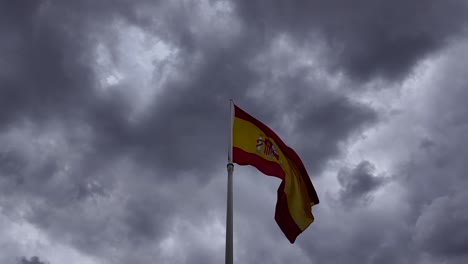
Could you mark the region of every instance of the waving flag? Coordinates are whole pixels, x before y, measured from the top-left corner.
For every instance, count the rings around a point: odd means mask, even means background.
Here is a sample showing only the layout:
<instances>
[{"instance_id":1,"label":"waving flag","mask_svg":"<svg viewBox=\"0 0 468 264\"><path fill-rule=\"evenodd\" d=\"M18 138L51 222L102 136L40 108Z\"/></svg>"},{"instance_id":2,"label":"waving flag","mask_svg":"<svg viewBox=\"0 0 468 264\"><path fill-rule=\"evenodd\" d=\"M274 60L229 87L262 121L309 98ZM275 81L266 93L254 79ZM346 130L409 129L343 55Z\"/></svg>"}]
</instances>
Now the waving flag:
<instances>
[{"instance_id":1,"label":"waving flag","mask_svg":"<svg viewBox=\"0 0 468 264\"><path fill-rule=\"evenodd\" d=\"M282 183L279 185L275 216L275 219L280 228L291 243L294 243L298 235L304 231L315 219L311 211L312 206L319 203L319 200L313 185L301 160L294 150L289 147L268 127L238 107L234 105L234 115L232 137L232 154L233 162L242 165L251 165L255 167L264 174L282 179Z\"/></svg>"}]
</instances>

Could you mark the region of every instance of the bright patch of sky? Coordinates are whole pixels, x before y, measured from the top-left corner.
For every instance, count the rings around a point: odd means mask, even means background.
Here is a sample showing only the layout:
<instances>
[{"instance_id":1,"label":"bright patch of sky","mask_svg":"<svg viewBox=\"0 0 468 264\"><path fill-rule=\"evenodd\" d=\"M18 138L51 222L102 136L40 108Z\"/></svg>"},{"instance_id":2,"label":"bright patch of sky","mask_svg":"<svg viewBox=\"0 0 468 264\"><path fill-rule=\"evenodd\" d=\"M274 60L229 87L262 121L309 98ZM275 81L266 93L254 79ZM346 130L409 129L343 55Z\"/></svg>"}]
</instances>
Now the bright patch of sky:
<instances>
[{"instance_id":1,"label":"bright patch of sky","mask_svg":"<svg viewBox=\"0 0 468 264\"><path fill-rule=\"evenodd\" d=\"M1 263L15 263L18 259L17 255L30 256L47 256L47 259L42 259L40 260L49 263L89 264L96 264L100 263L98 260L84 254L72 247L59 243L55 243L54 240L49 238L47 234L27 221L19 221L16 219L10 219L7 215L2 213L1 206L0 209L0 222L3 228L0 231L0 248L2 248L2 256L0 256ZM16 254L16 257L5 255L4 253Z\"/></svg>"},{"instance_id":2,"label":"bright patch of sky","mask_svg":"<svg viewBox=\"0 0 468 264\"><path fill-rule=\"evenodd\" d=\"M104 42L98 43L96 47L96 62L95 69L99 79L99 88L101 93L105 95L117 92L123 94L128 100L135 114L142 113L152 103L154 99L164 88L165 83L173 70L174 65L177 55L177 49L156 36L147 33L142 28L136 27L120 22L116 22L111 30L116 36L117 43L112 51Z\"/></svg>"}]
</instances>

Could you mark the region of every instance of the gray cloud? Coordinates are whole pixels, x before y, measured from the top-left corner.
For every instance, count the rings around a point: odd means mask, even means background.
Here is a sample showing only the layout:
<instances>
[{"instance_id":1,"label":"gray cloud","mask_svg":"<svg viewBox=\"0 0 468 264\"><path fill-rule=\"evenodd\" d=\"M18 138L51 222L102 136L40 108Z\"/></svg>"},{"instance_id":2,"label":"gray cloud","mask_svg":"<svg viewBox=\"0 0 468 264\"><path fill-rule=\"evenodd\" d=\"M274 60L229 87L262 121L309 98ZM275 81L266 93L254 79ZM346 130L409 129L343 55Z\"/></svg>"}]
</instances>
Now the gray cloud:
<instances>
[{"instance_id":1,"label":"gray cloud","mask_svg":"<svg viewBox=\"0 0 468 264\"><path fill-rule=\"evenodd\" d=\"M333 68L344 71L353 78L364 81L378 77L390 80L400 80L409 74L412 68L419 60L440 49L466 29L466 21L467 4L463 1L426 1L422 3L415 1L361 1L352 3L340 0L330 1L290 1L286 3L271 3L267 1L258 1L254 3L247 1L238 1L237 8L240 15L249 26L257 28L262 32L268 32L273 35L279 32L289 34L305 42L312 36L318 33L323 36L325 45L330 49L328 53Z\"/></svg>"},{"instance_id":2,"label":"gray cloud","mask_svg":"<svg viewBox=\"0 0 468 264\"><path fill-rule=\"evenodd\" d=\"M324 167L326 161L340 153L340 145L343 145L348 140L372 124L376 123L378 118L376 113L371 109L368 106L354 102L345 97L333 95L317 96L316 98L317 102L311 101L298 110L304 113L298 121L297 131L301 131L302 141L298 149L307 156L313 162L310 169L314 172L317 172Z\"/></svg>"},{"instance_id":3,"label":"gray cloud","mask_svg":"<svg viewBox=\"0 0 468 264\"><path fill-rule=\"evenodd\" d=\"M130 106L122 94L116 93L104 98L98 96L94 73L89 64L92 60L94 44L93 35L105 30L106 18L108 24L113 22L112 16L121 14L124 18L147 28L143 18L138 19L131 16L140 6L136 4L125 13L121 3L111 7L104 4L95 10L85 4L45 3L31 6L28 15L12 17L10 23L23 22L18 30L20 44L14 54L28 54L30 55L14 58L21 70L4 79L4 113L5 126L21 117L36 121L56 119L74 126L86 126L91 130L92 144L96 150L96 159L122 153L131 153L146 166L155 166L169 174L173 170L189 170L196 166L204 168L212 164L211 159L197 154L205 150L202 146L220 145L225 142L225 133L205 133L218 129L226 118L224 102L229 98L235 98L244 106L252 105L253 101L245 97L244 92L260 84L263 76L256 74L249 66L253 54L261 49L264 42L251 42L255 36L247 31L237 37L227 46L218 47L201 41L195 31L191 36L196 43L190 48L180 45L182 62L189 65L195 63L200 65L190 74L184 76L185 81L169 80L163 92L145 116L130 125L129 120ZM346 99L335 95L326 95L342 100L348 113L353 114L355 107L357 127L361 120L372 119L372 111L353 104ZM350 123L345 127L339 127L342 134L334 136L329 140L334 141L347 137L347 131L352 131L354 124ZM181 34L187 34L186 24L176 24L174 30L178 29ZM337 105L334 100L321 104L333 111ZM195 48L201 57L195 62L190 52ZM222 152L205 151L212 158L220 157ZM104 24L96 29L89 28L93 21ZM168 43L178 43L178 37L171 34ZM170 32L173 28L164 21L157 21L169 26L165 31ZM29 40L25 39L32 30L35 37ZM335 148L331 142L321 149ZM70 18L64 15L70 12L78 13ZM57 24L73 30L65 32ZM337 150L331 150L326 157L336 154ZM182 65L179 71L191 70ZM349 122L340 117L336 122ZM157 4L152 8L165 8ZM305 84L303 90L313 84ZM243 44L247 41L252 43L248 46ZM333 128L324 127L323 132ZM164 32L157 32L164 37Z\"/></svg>"},{"instance_id":4,"label":"gray cloud","mask_svg":"<svg viewBox=\"0 0 468 264\"><path fill-rule=\"evenodd\" d=\"M431 108L426 110L426 114L431 116L430 122L423 125L430 127L430 142L429 147L420 148L409 162L402 166L399 180L407 186L412 215L412 220L415 224L413 239L417 247L425 252L436 261L445 261L449 263L461 263L466 260L466 250L467 240L463 230L466 225L466 217L463 202L466 198L463 188L467 183L465 161L468 154L466 150L466 128L468 109L461 99L467 95L464 78L455 81L449 76L464 76L464 62L455 62L448 65L441 74L445 78L438 78L433 84L435 88L443 83L447 90L443 91L437 88L432 90ZM463 53L464 49L457 48L451 51L453 57L459 56L459 52Z\"/></svg>"},{"instance_id":5,"label":"gray cloud","mask_svg":"<svg viewBox=\"0 0 468 264\"><path fill-rule=\"evenodd\" d=\"M401 117L404 122L396 124L389 132L389 138L382 138L368 157L372 159L372 153L386 152L384 164L394 162L392 181L387 182L375 172L372 164L365 162L350 170L343 170L338 178L341 188L338 192L340 198L363 199L379 187L383 193L373 194L373 202L364 207L356 207L351 210L343 210L340 204L334 205L332 196L322 196L322 203L331 206L327 208L317 208L314 213L320 216L300 245L312 261L336 263L344 262L355 263L449 263L456 264L466 262L466 236L463 231L466 220L465 209L461 204L466 196L462 186L466 185L465 141L467 108L462 99L466 96L465 81L465 63L449 60L443 60L443 65L428 87L421 88L421 92L425 94L425 103L414 107L409 107ZM450 57L456 58L466 51L462 44L448 52ZM398 138L413 128L419 133L410 133L409 140L398 143ZM392 146L401 144L401 152L392 152ZM411 106L417 103L410 99Z\"/></svg>"},{"instance_id":6,"label":"gray cloud","mask_svg":"<svg viewBox=\"0 0 468 264\"><path fill-rule=\"evenodd\" d=\"M466 194L459 193L450 197L446 196L435 199L431 204L424 208L416 223L416 229L414 238L416 243L424 250L437 256L448 257L466 257L468 253L466 249L468 245L467 234L465 228L460 228L468 225L468 217L465 209L463 210L466 199Z\"/></svg>"},{"instance_id":7,"label":"gray cloud","mask_svg":"<svg viewBox=\"0 0 468 264\"><path fill-rule=\"evenodd\" d=\"M21 258L20 263L21 264L46 264L46 262L39 261L41 260L36 256L34 256L29 259L29 260L26 258L25 257Z\"/></svg>"},{"instance_id":8,"label":"gray cloud","mask_svg":"<svg viewBox=\"0 0 468 264\"><path fill-rule=\"evenodd\" d=\"M372 199L372 193L386 183L387 179L379 175L375 175L375 166L368 161L363 161L352 169L341 169L337 177L341 187L339 194L339 198L342 203L346 205L365 204Z\"/></svg>"},{"instance_id":9,"label":"gray cloud","mask_svg":"<svg viewBox=\"0 0 468 264\"><path fill-rule=\"evenodd\" d=\"M282 4L210 1L187 3L180 1L87 1L17 1L0 3L0 212L6 223L28 223L54 245L63 245L100 263L154 262L187 263L213 263L221 261L224 241L218 237L224 225L225 170L228 127L228 99L233 98L241 107L273 128L303 159L320 194L325 193L329 164L347 154L348 145L358 140L367 129L386 121L382 113L362 99L354 80L365 81L383 78L390 81L403 81L419 61L440 51L464 32L466 3L453 1L429 1L423 9L414 1L382 3L303 2ZM294 248L287 244L273 220L276 182L245 177L250 171L236 179L236 255L245 263L294 261L298 263L320 262L325 263L425 263L438 258L455 262L465 259L463 238L456 236L452 227L466 225L461 209L462 193L457 187L466 181L463 176L465 151L463 147L466 115L464 86L453 81L464 74L451 68L437 84L448 89L430 97L429 108L441 109L425 128L428 135L422 135L410 162L400 164L395 181L384 185L385 179L374 172L370 160L338 175L342 203L367 201L378 188L386 189L401 183L408 195L401 198L410 210L392 204L393 195L375 198L378 205L370 204L345 212L326 199L315 211L316 221L300 238ZM134 47L140 44L155 53L162 53L161 43L170 48L170 55L161 60L151 59L144 74L138 72L139 62L126 64L130 57L144 56ZM30 255L20 236L10 235L7 254ZM109 53L108 65L99 64L100 52ZM441 219L447 207L453 209L451 218ZM321 61L313 52L322 52L330 61ZM41 263L39 258L23 259L23 263ZM138 31L143 37L129 36L127 30ZM112 72L110 82L101 73ZM40 254L50 260L60 258L50 255ZM437 130L451 135L449 140ZM144 75L149 83L138 80ZM113 68L123 72L120 78Z\"/></svg>"}]
</instances>

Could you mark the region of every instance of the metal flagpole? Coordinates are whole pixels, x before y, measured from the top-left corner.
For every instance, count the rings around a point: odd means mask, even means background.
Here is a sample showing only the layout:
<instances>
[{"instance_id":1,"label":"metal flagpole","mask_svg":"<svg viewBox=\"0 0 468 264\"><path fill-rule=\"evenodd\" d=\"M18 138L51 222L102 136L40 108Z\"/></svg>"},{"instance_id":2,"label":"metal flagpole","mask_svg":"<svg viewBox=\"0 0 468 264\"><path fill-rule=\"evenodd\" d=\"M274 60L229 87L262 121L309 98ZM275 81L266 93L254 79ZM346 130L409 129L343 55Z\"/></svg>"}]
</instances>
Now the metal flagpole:
<instances>
[{"instance_id":1,"label":"metal flagpole","mask_svg":"<svg viewBox=\"0 0 468 264\"><path fill-rule=\"evenodd\" d=\"M233 175L234 165L232 162L232 149L233 133L234 111L234 105L233 100L230 100L230 134L228 155L228 159L227 170L228 174L227 185L227 202L226 225L226 237L225 260L225 264L233 264L233 185Z\"/></svg>"}]
</instances>

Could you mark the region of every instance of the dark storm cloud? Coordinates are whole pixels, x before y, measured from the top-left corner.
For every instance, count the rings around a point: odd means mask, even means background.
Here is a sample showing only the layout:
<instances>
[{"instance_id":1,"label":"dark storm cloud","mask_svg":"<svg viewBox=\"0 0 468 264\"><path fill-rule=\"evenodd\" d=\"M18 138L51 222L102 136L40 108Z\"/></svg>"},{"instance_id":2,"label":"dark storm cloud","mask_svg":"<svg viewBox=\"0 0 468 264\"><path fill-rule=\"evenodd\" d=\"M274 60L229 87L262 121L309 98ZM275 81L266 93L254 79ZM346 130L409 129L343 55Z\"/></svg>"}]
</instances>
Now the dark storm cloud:
<instances>
[{"instance_id":1,"label":"dark storm cloud","mask_svg":"<svg viewBox=\"0 0 468 264\"><path fill-rule=\"evenodd\" d=\"M283 135L291 127L295 129L285 141L298 151L314 177L318 178L328 161L339 156L347 142L378 121L378 113L367 105L350 98L342 89L333 90L327 80L313 77L316 67L296 67L300 51L295 50L295 44L308 41L314 32L321 33L337 52L330 57L353 78L364 79L379 77L390 79L404 77L419 59L441 47L463 28L464 3L451 1L431 3L424 12L416 12L417 6L414 2L373 4L365 2L338 5L339 1L302 3L294 2L279 5L237 2L233 19L240 24L229 24L219 32L212 30L219 22L199 23L206 14L197 4L151 1L5 1L0 4L0 131L4 145L0 151L0 211L11 218L29 222L42 231L51 239L107 262L122 263L149 260L158 255L157 244L172 234L177 222L189 221L192 231L204 225L214 214L217 218L225 212L220 202L225 186L216 181L216 172L225 168L228 127L228 99L232 98L243 108ZM122 90L137 90L134 84L124 82L103 97L95 68L96 44L104 44L118 62L115 21L142 29L146 34L156 36L176 50L173 74L164 84L151 83L160 91L142 115L133 119L130 114L134 106ZM353 217L355 231L344 235L345 239L338 239L334 229L342 222L320 220L318 236L328 238L318 242L305 238L300 246L308 257L324 263L343 262L351 257L336 254L336 247L354 256L355 262L401 260L396 254L412 234L394 220L387 220L382 215ZM342 178L343 196L350 200L363 200L383 183L363 162ZM448 221L432 233L427 228L441 213L436 203L418 222L419 235L415 239L421 248L442 255L450 253L435 242L451 223L464 224L463 220ZM200 233L184 244L183 262L209 263L220 258L196 241L206 233ZM260 242L239 245L249 253L242 258L251 263L265 259L274 248L266 250ZM274 57L279 51L269 45L278 37L278 32L292 36L290 53L283 57ZM281 233L272 220L268 225L256 224L266 236ZM441 152L434 158L441 169L451 167L451 161ZM422 160L408 167L408 174L418 175L427 164ZM421 205L434 197L429 186L424 195L414 197ZM443 146L433 137L434 144L422 144L424 152ZM250 212L247 201L239 204L239 213ZM257 239L246 224L246 241ZM385 226L396 232L393 236L379 233ZM414 176L408 181L416 186L422 180L422 176ZM259 197L258 188L252 188L252 200ZM329 215L329 219L345 219L347 215ZM465 244L455 239L450 243L460 246ZM446 204L460 205L457 200ZM155 66L155 76L161 70ZM263 56L261 63L254 63Z\"/></svg>"},{"instance_id":2,"label":"dark storm cloud","mask_svg":"<svg viewBox=\"0 0 468 264\"><path fill-rule=\"evenodd\" d=\"M468 157L466 136L468 132L467 128L468 120L468 108L464 99L468 94L466 88L466 62L456 60L452 63L447 65L439 74L444 77L435 80L431 85L436 88L432 90L431 95L430 108L426 109L426 114L431 117L429 122L424 125L430 128L428 136L431 142L427 147L419 148L413 158L402 166L399 179L408 189L408 203L411 207L412 216L415 226L413 239L417 247L431 256L437 261L445 261L449 263L462 263L467 261L468 236L465 231L468 224L465 207L466 195L465 187L468 183L466 161ZM466 49L452 51L453 58L465 53ZM438 88L443 85L443 90Z\"/></svg>"},{"instance_id":3,"label":"dark storm cloud","mask_svg":"<svg viewBox=\"0 0 468 264\"><path fill-rule=\"evenodd\" d=\"M313 262L336 263L411 263L413 253L411 247L411 237L406 231L405 227L399 223L401 219L384 219L388 216L374 214L369 212L359 211L354 214L345 214L339 213L334 216L340 218L335 220L332 216L326 221L333 221L333 223L316 223L317 226L313 236L306 237L300 246Z\"/></svg>"},{"instance_id":4,"label":"dark storm cloud","mask_svg":"<svg viewBox=\"0 0 468 264\"><path fill-rule=\"evenodd\" d=\"M157 21L168 27L162 32L155 30L172 43L179 43L188 33L192 44L180 46L182 63L189 65L199 63L196 70L184 76L185 82L175 80L167 82L165 90L157 99L149 113L135 124L129 124L128 117L130 107L122 94L116 93L106 98L99 98L96 93L96 78L89 64L92 60L93 38L87 31L98 35L89 27L94 23L112 22L112 18L119 15L145 28L149 27L144 18L138 19L133 16L138 4L124 12L121 1L115 6L100 3L97 7L86 2L79 4L44 2L30 7L30 13L12 18L9 24L23 25L15 31L19 42L13 52L18 71L3 79L2 101L4 126L22 117L36 120L58 119L62 121L86 125L92 130L97 160L121 153L131 153L146 166L157 167L169 176L173 170L185 171L195 167L204 168L221 161L223 150L207 151L208 146L225 144L227 131L226 118L227 98L234 98L245 106L252 105L254 100L245 98L245 92L261 82L260 77L249 66L250 59L263 48L265 40L258 40L255 32L246 31L226 46L218 46L214 43L207 43L188 30L183 11L178 11L172 21L179 21L173 25L165 21ZM338 127L341 134L332 136L320 149L324 152L334 148L334 141L345 138L348 130L353 130L353 124L347 124L348 127ZM351 115L355 112L354 106L343 97L344 106L336 105ZM360 114L367 109L356 107L356 119L365 119L372 114ZM335 105L320 103L329 110L335 111ZM249 107L253 113L262 113L258 107ZM194 61L192 53L201 54L199 61ZM334 127L325 127L321 130L326 133ZM344 118L335 118L336 122L346 122ZM329 155L323 155L324 159L337 152L332 150ZM185 67L176 70L184 72ZM64 15L71 12L73 16Z\"/></svg>"},{"instance_id":5,"label":"dark storm cloud","mask_svg":"<svg viewBox=\"0 0 468 264\"><path fill-rule=\"evenodd\" d=\"M353 78L360 80L367 80L379 77L390 80L400 80L405 77L419 60L438 50L457 37L466 27L468 6L466 1L460 1L456 0L444 1L433 0L429 1L382 1L364 0L351 2L339 0L327 1L316 0L314 1L289 1L285 2L257 1L236 1L238 12L248 26L256 28L261 32L270 32L274 35L280 32L290 34L302 41L307 42L310 37L317 33L322 35L329 50L328 56L332 59L331 67L336 69L343 70Z\"/></svg>"},{"instance_id":6,"label":"dark storm cloud","mask_svg":"<svg viewBox=\"0 0 468 264\"><path fill-rule=\"evenodd\" d=\"M6 128L10 122L16 121L22 118L30 118L36 121L58 118L64 120L70 118L76 119L83 115L94 115L86 111L97 112L96 105L105 104L96 98L94 91L96 85L95 78L92 68L95 32L101 27L91 28L92 23L110 24L114 14L120 14L124 18L131 17L133 8L121 8L123 1L105 2L91 5L90 1L64 1L3 1L1 5L2 19L2 61L7 71L1 76L0 81L2 88L0 97L2 108L0 119L2 129ZM112 104L107 103L108 108L112 107L119 108L125 106L117 103Z\"/></svg>"},{"instance_id":7,"label":"dark storm cloud","mask_svg":"<svg viewBox=\"0 0 468 264\"><path fill-rule=\"evenodd\" d=\"M183 83L176 82L168 84L167 88L157 99L149 114L134 127L128 127L118 119L119 115L115 119L107 120L102 117L109 116L104 112L95 122L100 129L98 135L98 144L103 144L104 148L123 147L133 148L135 154L138 159L151 163L170 174L175 170L205 169L214 164L223 164L225 160L226 148L220 147L227 144L229 108L228 98L243 98L244 91L251 86L252 79L258 78L249 71L246 65L250 52L241 48L241 42L237 40L231 47L223 50L210 48L198 50L204 55L196 72L185 77L187 81ZM121 135L114 133L114 131L123 131ZM190 54L186 58L190 64ZM213 146L221 146L214 149Z\"/></svg>"},{"instance_id":8,"label":"dark storm cloud","mask_svg":"<svg viewBox=\"0 0 468 264\"><path fill-rule=\"evenodd\" d=\"M424 250L437 256L446 257L468 257L468 232L466 228L468 225L468 214L465 209L465 202L468 197L465 193L460 193L453 195L440 197L435 199L430 205L424 208L421 215L416 223L415 242Z\"/></svg>"},{"instance_id":9,"label":"dark storm cloud","mask_svg":"<svg viewBox=\"0 0 468 264\"><path fill-rule=\"evenodd\" d=\"M298 120L296 129L301 133L302 139L299 146L299 151L307 157L311 165L311 170L316 172L320 171L329 159L337 156L340 152L340 145L342 145L351 137L357 134L365 128L376 122L378 118L376 113L366 105L354 102L345 97L326 93L322 96L316 96L313 100L306 102L302 109L298 110L304 114ZM321 95L318 91L316 95Z\"/></svg>"},{"instance_id":10,"label":"dark storm cloud","mask_svg":"<svg viewBox=\"0 0 468 264\"><path fill-rule=\"evenodd\" d=\"M157 103L169 103L155 105L147 118L133 126L127 122L128 104L119 94L103 99L97 96L95 78L92 68L93 30L87 27L95 21L106 22L106 17L117 13L112 5L98 10L84 2L62 3L33 1L29 9L4 4L1 9L3 14L19 10L19 14L6 17L4 25L14 27L3 36L11 40L10 50L2 50L2 56L12 63L12 70L1 76L1 130L8 131L27 122L32 132L22 140L40 139L51 123L58 122L58 130L65 135L64 146L49 150L47 144L42 146L30 156L21 146L10 144L8 151L2 153L2 177L6 177L7 181L2 181L2 193L10 198L2 204L2 208L16 208L15 203L22 202L30 205L26 219L49 234L54 239L65 241L88 254L105 257L105 252L114 247L122 248L121 256L130 255L124 249L143 245L167 235L165 225L174 215L169 209L176 206L179 192L188 193L177 186L172 186L177 190L172 197L163 197L156 194L163 191L165 185L157 178L175 181L179 171L215 164L208 156L219 157L218 164L224 164L226 147L213 150L213 146L226 146L228 102L224 91L232 90L233 94L240 93L247 87L249 71L243 64L243 49L237 49L241 43L212 57L205 54L200 70L188 78L192 85L174 83L170 88L174 90ZM106 169L121 155L137 158L137 162L163 172L144 177L145 172L135 168L125 172L130 176L118 180L129 186L125 181L139 182L130 193L139 193L118 204L112 204L114 183L121 174ZM107 224L107 217L90 216L86 213L102 200L107 204L107 216L116 219ZM246 81L237 84L241 88L227 87L226 83L234 84L237 79ZM192 174L191 177L208 178L206 167L202 174ZM214 71L218 71L217 78L209 75ZM84 135L75 135L79 130L84 130ZM186 55L185 62L190 63L190 56ZM69 148L62 154L61 147ZM93 180L101 184L93 186ZM143 193L157 193L148 196ZM123 205L123 211L117 208ZM201 50L206 53L214 51Z\"/></svg>"},{"instance_id":11,"label":"dark storm cloud","mask_svg":"<svg viewBox=\"0 0 468 264\"><path fill-rule=\"evenodd\" d=\"M344 171L339 179L342 183L341 197L361 199L380 187L385 190L386 194L374 197L374 202L366 207L356 207L351 214L348 210L339 210L340 206L333 206L329 197L324 197L323 204L329 204L330 208L317 208L314 213L320 216L310 228L311 235L303 237L304 241L300 245L313 261L335 263L446 263L457 264L467 262L467 236L465 231L467 223L466 206L462 205L466 198L465 186L467 185L466 168L467 149L466 144L468 110L463 98L467 97L466 82L466 63L457 60L447 60L435 78L421 91L427 95L425 103L417 110L418 118L414 117L410 110L404 112L408 117L407 123L398 124L391 131L395 132L404 131L416 126L425 133L415 133L413 140L402 146L402 153L411 153L408 158L399 157L398 153L387 156L394 161L400 161L392 174L392 181L382 185L386 181L369 168L367 163L362 163L352 170ZM466 52L466 47L449 55L457 58ZM381 142L380 148L385 149L396 142ZM357 179L360 184L351 184ZM401 187L394 188L395 184Z\"/></svg>"},{"instance_id":12,"label":"dark storm cloud","mask_svg":"<svg viewBox=\"0 0 468 264\"><path fill-rule=\"evenodd\" d=\"M28 260L28 259L24 257L20 260L19 264L47 264L46 262L42 262L39 258L40 257L34 256L32 257Z\"/></svg>"},{"instance_id":13,"label":"dark storm cloud","mask_svg":"<svg viewBox=\"0 0 468 264\"><path fill-rule=\"evenodd\" d=\"M307 238L301 246L308 252L312 260L335 263L345 262L352 263L463 263L467 261L466 216L465 209L462 204L466 197L464 188L467 184L466 171L466 124L467 108L462 98L466 97L465 78L456 76L466 76L466 68L456 60L452 64L444 65L443 69L425 91L428 96L423 108L417 111L425 117L407 119L408 124L398 124L392 131L406 130L410 126L420 127L425 133L416 133L414 142L402 146L402 153L411 152L410 161L403 157L394 172L393 180L385 185L386 195L374 198L375 203L371 204L367 207L354 208L354 213L333 207L329 210L320 211L323 222L317 219L315 233ZM383 183L375 183L376 173L366 167L366 163L362 163L342 176L342 180L362 179L358 185L349 184L348 188L340 190L342 197L364 198L368 190L374 190ZM381 142L381 148L386 149L385 144L396 144L392 142ZM398 154L392 154L393 160L399 160ZM401 189L394 187L396 183ZM407 115L413 115L408 110ZM348 177L354 175L358 177Z\"/></svg>"},{"instance_id":14,"label":"dark storm cloud","mask_svg":"<svg viewBox=\"0 0 468 264\"><path fill-rule=\"evenodd\" d=\"M386 180L383 176L375 175L375 166L368 161L363 161L354 168L352 169L343 169L339 172L337 177L341 187L339 194L339 198L342 203L346 205L365 204L372 199L372 193L385 184Z\"/></svg>"},{"instance_id":15,"label":"dark storm cloud","mask_svg":"<svg viewBox=\"0 0 468 264\"><path fill-rule=\"evenodd\" d=\"M31 211L24 217L39 228L47 231L52 238L69 243L88 253L99 255L117 240L115 236L135 238L136 242L142 237L155 237L157 227L162 226L162 221L156 221L164 215L163 206L152 215L142 214L143 210L129 204L129 209L114 225L110 224L105 229L106 220L87 216L81 205L87 204L91 208L97 195L109 200L105 193L113 190L115 178L112 173L106 172L107 164L113 160L112 149L102 153L93 146L87 150L84 146L89 145L89 140L78 135L82 129L93 138L93 132L109 129L111 137L119 137L123 146L128 145L130 128L126 127L124 115L125 104L117 96L109 100L100 100L95 93L96 84L92 66L92 57L94 46L92 39L95 32L88 26L94 22L111 22L112 14L119 13L113 3L96 11L95 6L86 2L18 1L10 2L2 1L0 8L2 40L1 60L2 72L0 76L0 131L7 133L18 130L12 134L29 143L24 145L4 142L1 157L1 181L3 213L13 216L18 203L26 203ZM66 135L64 141L56 149L41 142L60 139L55 138L50 139L43 135L53 129ZM110 207L107 212L110 217L121 217ZM30 134L20 135L22 129L31 130ZM39 145L36 149L29 149L29 145ZM163 201L153 196L152 200ZM80 217L79 222L73 215ZM119 148L121 153L126 148ZM125 11L131 13L132 8Z\"/></svg>"},{"instance_id":16,"label":"dark storm cloud","mask_svg":"<svg viewBox=\"0 0 468 264\"><path fill-rule=\"evenodd\" d=\"M213 163L207 157L202 158L199 153L212 153L212 157L220 157L221 152L206 151L206 146L221 145L225 143L227 124L221 125L228 115L226 103L230 96L240 98L253 77L246 66L250 48L242 48L242 42L238 40L224 51L222 48L196 47L203 56L199 70L187 77L187 82L181 84L176 81L168 84L168 94L163 94L151 111L135 125L130 125L128 121L129 106L123 96L117 93L103 99L98 97L95 90L97 83L91 67L94 45L92 31L88 26L93 22L106 22L105 17L109 17L107 23L112 22L112 16L124 11L118 5L99 5L97 9L87 2L70 4L34 1L28 8L5 5L2 11L8 14L10 8L14 10L30 10L21 12L16 16L7 16L5 24L17 27L5 36L12 39L11 52L4 52L7 59L14 63L13 72L0 80L2 87L0 120L3 128L23 118L41 122L52 119L89 126L94 134L94 144L100 153L95 158L123 153L134 153L139 161L145 161L145 165L174 170L185 170L197 165L203 168ZM179 34L187 34L184 28L173 34L172 28L167 24L171 39L167 41L178 42ZM139 5L135 4L121 15L125 18L132 18L132 11ZM184 63L193 64L190 54L182 50ZM173 26L179 29L183 20ZM225 130L217 132L221 126ZM134 18L135 23L140 23L138 19Z\"/></svg>"}]
</instances>

